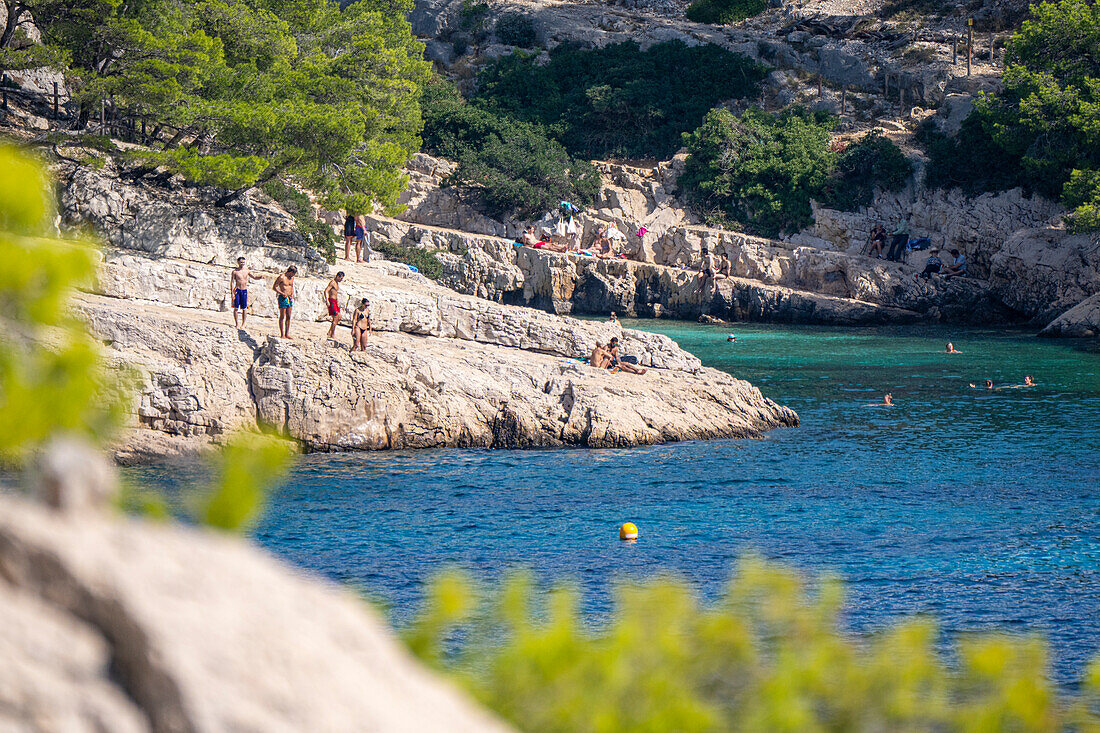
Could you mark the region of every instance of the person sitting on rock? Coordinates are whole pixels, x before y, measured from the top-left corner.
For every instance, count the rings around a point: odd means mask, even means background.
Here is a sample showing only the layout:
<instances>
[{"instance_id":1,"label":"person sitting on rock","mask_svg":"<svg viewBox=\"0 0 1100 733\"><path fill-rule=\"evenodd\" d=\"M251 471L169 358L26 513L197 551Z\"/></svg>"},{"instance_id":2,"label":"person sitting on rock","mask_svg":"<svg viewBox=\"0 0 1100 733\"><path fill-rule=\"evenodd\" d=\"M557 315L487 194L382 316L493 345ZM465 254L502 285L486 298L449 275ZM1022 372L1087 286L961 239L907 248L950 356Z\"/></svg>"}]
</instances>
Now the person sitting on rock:
<instances>
[{"instance_id":1,"label":"person sitting on rock","mask_svg":"<svg viewBox=\"0 0 1100 733\"><path fill-rule=\"evenodd\" d=\"M886 231L884 226L880 222L875 224L870 235L870 243L869 254L881 259L883 256L883 251L886 241Z\"/></svg>"},{"instance_id":2,"label":"person sitting on rock","mask_svg":"<svg viewBox=\"0 0 1100 733\"><path fill-rule=\"evenodd\" d=\"M731 277L731 264L726 252L722 252L720 256L720 260L718 264L717 271L715 277L717 279L725 279Z\"/></svg>"},{"instance_id":3,"label":"person sitting on rock","mask_svg":"<svg viewBox=\"0 0 1100 733\"><path fill-rule=\"evenodd\" d=\"M701 258L699 274L699 281L704 282L708 279L714 279L715 273L713 257L711 256L707 247L703 247L701 251Z\"/></svg>"},{"instance_id":4,"label":"person sitting on rock","mask_svg":"<svg viewBox=\"0 0 1100 733\"><path fill-rule=\"evenodd\" d=\"M350 351L364 351L369 339L369 335L372 330L370 312L369 308L370 304L368 298L363 298L360 303L353 312L352 317L351 333L352 337L352 345Z\"/></svg>"},{"instance_id":5,"label":"person sitting on rock","mask_svg":"<svg viewBox=\"0 0 1100 733\"><path fill-rule=\"evenodd\" d=\"M520 243L526 246L530 246L534 247L539 241L535 233L535 229L534 225L527 226L520 239Z\"/></svg>"},{"instance_id":6,"label":"person sitting on rock","mask_svg":"<svg viewBox=\"0 0 1100 733\"><path fill-rule=\"evenodd\" d=\"M589 357L589 365L599 369L603 369L610 366L611 357L609 352L601 343L597 341Z\"/></svg>"},{"instance_id":7,"label":"person sitting on rock","mask_svg":"<svg viewBox=\"0 0 1100 733\"><path fill-rule=\"evenodd\" d=\"M937 248L933 248L930 252L929 256L926 261L924 270L913 277L916 279L922 278L926 279L930 279L932 275L940 273L943 266L942 261L938 255L939 251Z\"/></svg>"},{"instance_id":8,"label":"person sitting on rock","mask_svg":"<svg viewBox=\"0 0 1100 733\"><path fill-rule=\"evenodd\" d=\"M967 271L967 265L965 257L958 249L951 249L952 262L943 268L942 273L945 277L965 276Z\"/></svg>"},{"instance_id":9,"label":"person sitting on rock","mask_svg":"<svg viewBox=\"0 0 1100 733\"><path fill-rule=\"evenodd\" d=\"M647 369L635 365L620 358L618 337L613 337L608 344L608 350L610 357L610 368L641 375L646 373Z\"/></svg>"}]
</instances>

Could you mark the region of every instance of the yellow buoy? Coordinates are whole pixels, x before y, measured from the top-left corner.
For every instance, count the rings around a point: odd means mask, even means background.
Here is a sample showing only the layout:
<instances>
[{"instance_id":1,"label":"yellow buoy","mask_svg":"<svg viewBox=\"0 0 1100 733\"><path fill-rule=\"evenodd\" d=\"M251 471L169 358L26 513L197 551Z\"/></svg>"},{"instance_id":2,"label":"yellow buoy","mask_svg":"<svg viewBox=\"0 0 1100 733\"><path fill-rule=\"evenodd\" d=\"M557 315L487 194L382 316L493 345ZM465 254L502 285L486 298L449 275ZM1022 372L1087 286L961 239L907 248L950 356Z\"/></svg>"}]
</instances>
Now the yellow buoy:
<instances>
[{"instance_id":1,"label":"yellow buoy","mask_svg":"<svg viewBox=\"0 0 1100 733\"><path fill-rule=\"evenodd\" d=\"M633 540L638 538L639 534L637 526L630 522L628 522L623 524L620 528L619 536L621 540Z\"/></svg>"}]
</instances>

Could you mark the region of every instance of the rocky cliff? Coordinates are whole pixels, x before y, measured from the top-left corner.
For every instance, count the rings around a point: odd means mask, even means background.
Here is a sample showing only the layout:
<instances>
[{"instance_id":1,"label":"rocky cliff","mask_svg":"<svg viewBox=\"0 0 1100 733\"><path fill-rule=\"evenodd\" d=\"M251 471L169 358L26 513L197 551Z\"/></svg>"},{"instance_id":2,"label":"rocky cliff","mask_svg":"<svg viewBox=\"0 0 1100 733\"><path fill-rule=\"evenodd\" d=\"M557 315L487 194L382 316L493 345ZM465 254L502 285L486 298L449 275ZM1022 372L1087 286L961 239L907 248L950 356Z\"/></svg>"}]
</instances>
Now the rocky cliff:
<instances>
[{"instance_id":1,"label":"rocky cliff","mask_svg":"<svg viewBox=\"0 0 1100 733\"><path fill-rule=\"evenodd\" d=\"M242 427L271 426L312 450L411 448L439 446L620 446L676 440L756 436L773 427L797 424L797 415L765 398L749 384L708 368L665 336L623 329L616 323L584 321L465 295L431 282L402 265L387 262L339 263L347 276L342 289L343 325L360 298L370 298L374 335L366 352L349 353L347 328L338 330L339 345L324 338L327 322L322 292L334 269L293 241L282 210L249 198L224 210L207 204L203 192L149 183L137 187L106 171L63 170L63 219L68 224L91 224L108 236L95 285L75 303L114 365L138 369L142 391L134 407L133 430L118 444L118 458L129 460L199 447ZM266 283L253 285L247 330L236 330L229 312L229 265L243 254L255 271L266 271ZM292 263L299 267L293 341L274 339L276 308L270 278ZM649 370L644 376L598 370L581 363L597 341L605 342L618 335L624 352Z\"/></svg>"},{"instance_id":2,"label":"rocky cliff","mask_svg":"<svg viewBox=\"0 0 1100 733\"><path fill-rule=\"evenodd\" d=\"M214 733L220 731L454 731L503 733L510 729L443 681L419 666L362 598L290 569L242 541L191 528L121 518L85 502L64 512L11 495L11 487L0 486L0 722L0 729L11 731L108 731L120 733ZM88 489L87 473L103 476L92 452L60 457L54 450L45 460L59 459L68 469L59 476L46 466L53 496L70 505L72 482Z\"/></svg>"}]
</instances>

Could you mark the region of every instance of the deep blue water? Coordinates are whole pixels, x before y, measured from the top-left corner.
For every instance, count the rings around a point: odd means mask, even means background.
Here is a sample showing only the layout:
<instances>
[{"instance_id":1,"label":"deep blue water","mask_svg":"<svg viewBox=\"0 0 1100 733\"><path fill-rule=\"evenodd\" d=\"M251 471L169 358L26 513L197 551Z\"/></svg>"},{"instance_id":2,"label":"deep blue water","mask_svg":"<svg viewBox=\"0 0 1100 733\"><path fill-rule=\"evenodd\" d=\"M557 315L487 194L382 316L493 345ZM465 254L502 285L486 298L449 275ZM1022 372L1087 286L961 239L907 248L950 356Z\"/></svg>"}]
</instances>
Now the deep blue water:
<instances>
[{"instance_id":1,"label":"deep blue water","mask_svg":"<svg viewBox=\"0 0 1100 733\"><path fill-rule=\"evenodd\" d=\"M633 325L667 333L712 365L754 382L768 396L799 411L802 427L771 432L762 440L711 441L619 450L490 451L461 450L305 456L276 496L255 538L297 565L361 586L387 602L398 625L416 609L424 579L448 563L459 563L490 579L516 564L532 567L544 584L566 577L582 584L587 612L596 624L609 610L613 580L674 570L694 583L706 598L716 597L739 555L752 550L815 574L835 570L848 582L847 624L854 629L872 628L909 614L933 613L947 632L991 628L1045 633L1052 645L1055 677L1065 683L1078 678L1087 659L1100 652L1100 356L1026 334L944 328L858 329L739 325L734 346L717 327L644 321ZM989 377L998 385L1022 382L1024 374L1034 374L1038 387L987 392L967 385ZM145 468L140 474L166 484L188 475L177 468ZM617 525L629 519L639 525L642 539L632 544L617 541ZM887 390L894 394L895 408L869 407ZM950 356L941 353L949 338L964 353Z\"/></svg>"}]
</instances>

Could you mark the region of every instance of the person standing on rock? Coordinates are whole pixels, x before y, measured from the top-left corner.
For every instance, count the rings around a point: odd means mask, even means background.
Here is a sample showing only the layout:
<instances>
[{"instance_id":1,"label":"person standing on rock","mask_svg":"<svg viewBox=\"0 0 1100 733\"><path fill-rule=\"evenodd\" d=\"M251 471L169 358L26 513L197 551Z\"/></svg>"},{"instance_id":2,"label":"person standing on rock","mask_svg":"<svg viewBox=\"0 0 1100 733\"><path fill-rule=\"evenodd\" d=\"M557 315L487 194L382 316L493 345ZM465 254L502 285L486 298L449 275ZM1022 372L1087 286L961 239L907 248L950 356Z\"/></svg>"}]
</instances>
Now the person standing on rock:
<instances>
[{"instance_id":1,"label":"person standing on rock","mask_svg":"<svg viewBox=\"0 0 1100 733\"><path fill-rule=\"evenodd\" d=\"M355 244L356 262L362 262L367 249L366 240L366 219L364 215L360 215L356 217L354 230Z\"/></svg>"},{"instance_id":2,"label":"person standing on rock","mask_svg":"<svg viewBox=\"0 0 1100 733\"><path fill-rule=\"evenodd\" d=\"M887 259L894 261L899 261L904 253L909 241L910 225L911 214L907 214L899 223L893 234L893 238L890 249L887 255Z\"/></svg>"},{"instance_id":3,"label":"person standing on rock","mask_svg":"<svg viewBox=\"0 0 1100 733\"><path fill-rule=\"evenodd\" d=\"M273 289L277 295L279 314L279 337L290 340L289 329L292 312L294 293L294 279L297 273L296 267L291 266L274 280Z\"/></svg>"},{"instance_id":4,"label":"person standing on rock","mask_svg":"<svg viewBox=\"0 0 1100 733\"><path fill-rule=\"evenodd\" d=\"M354 216L349 213L345 219L344 226L345 248L345 260L350 260L350 255L351 247L355 238L356 220Z\"/></svg>"},{"instance_id":5,"label":"person standing on rock","mask_svg":"<svg viewBox=\"0 0 1100 733\"><path fill-rule=\"evenodd\" d=\"M327 285L324 292L324 297L326 302L328 314L331 318L331 323L327 338L334 339L335 330L340 318L339 295L339 287L345 276L344 272L340 271L336 275Z\"/></svg>"},{"instance_id":6,"label":"person standing on rock","mask_svg":"<svg viewBox=\"0 0 1100 733\"><path fill-rule=\"evenodd\" d=\"M353 312L351 320L352 344L350 351L355 352L357 349L364 352L372 328L369 305L370 305L368 298L363 298L358 306Z\"/></svg>"},{"instance_id":7,"label":"person standing on rock","mask_svg":"<svg viewBox=\"0 0 1100 733\"><path fill-rule=\"evenodd\" d=\"M261 275L252 274L246 266L244 257L237 257L237 268L231 272L230 289L232 296L232 306L235 325L237 329L243 329L248 306L247 289L250 280L263 280Z\"/></svg>"},{"instance_id":8,"label":"person standing on rock","mask_svg":"<svg viewBox=\"0 0 1100 733\"><path fill-rule=\"evenodd\" d=\"M712 257L707 247L703 247L701 251L701 259L699 276L700 282L705 282L708 278L713 279L715 275L714 262Z\"/></svg>"}]
</instances>

